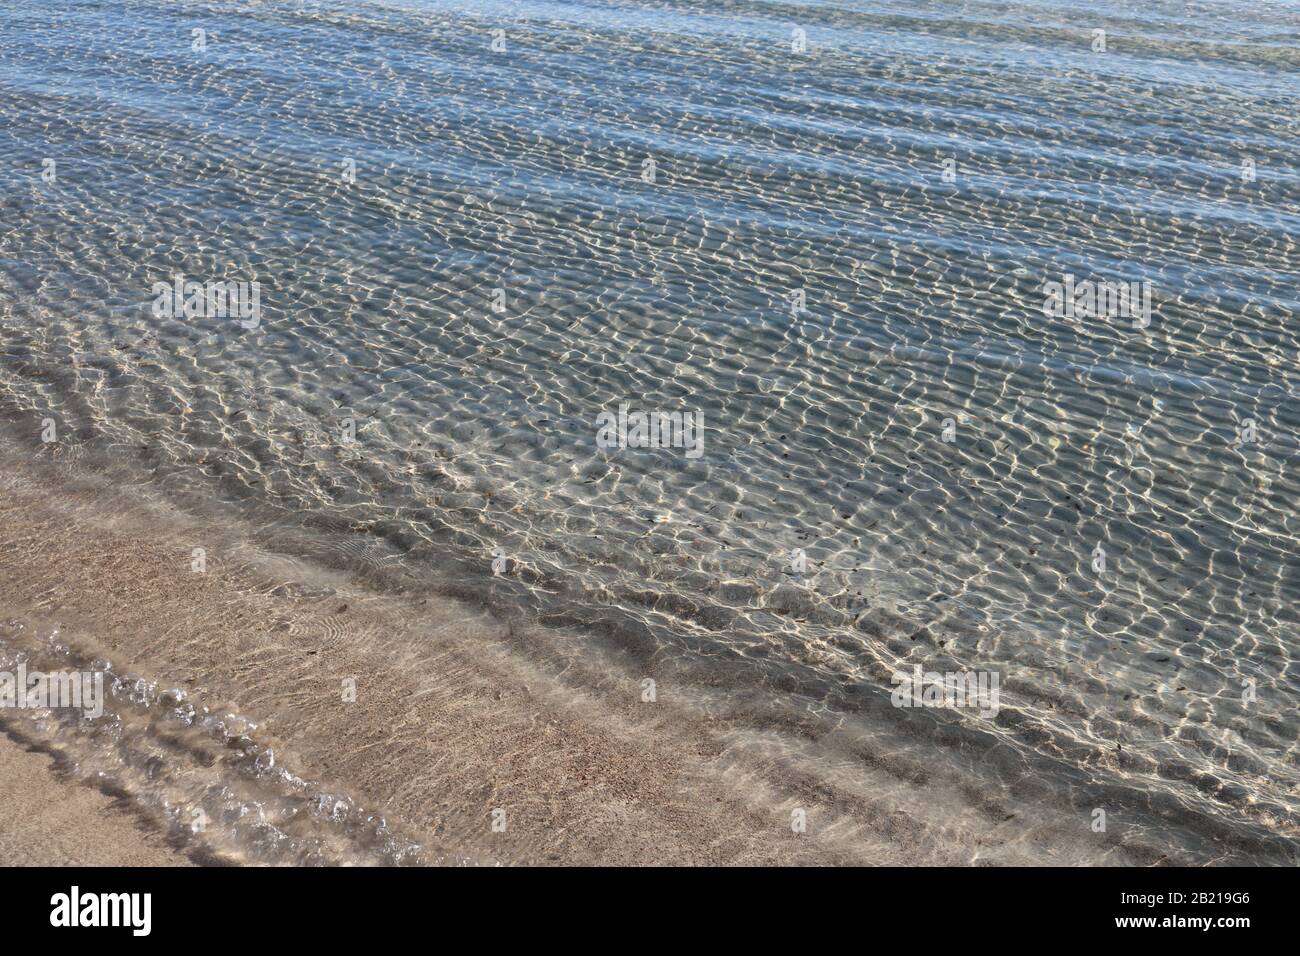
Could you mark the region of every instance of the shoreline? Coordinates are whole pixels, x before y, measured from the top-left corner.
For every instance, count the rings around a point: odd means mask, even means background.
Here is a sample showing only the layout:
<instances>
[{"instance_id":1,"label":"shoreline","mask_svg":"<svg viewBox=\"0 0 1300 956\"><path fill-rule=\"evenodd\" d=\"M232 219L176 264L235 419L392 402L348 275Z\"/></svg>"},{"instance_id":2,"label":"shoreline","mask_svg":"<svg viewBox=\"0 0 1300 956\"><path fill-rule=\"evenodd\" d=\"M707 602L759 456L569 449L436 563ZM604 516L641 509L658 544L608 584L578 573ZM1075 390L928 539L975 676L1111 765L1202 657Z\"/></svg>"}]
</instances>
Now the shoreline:
<instances>
[{"instance_id":1,"label":"shoreline","mask_svg":"<svg viewBox=\"0 0 1300 956\"><path fill-rule=\"evenodd\" d=\"M701 865L1139 863L1144 855L1113 840L1086 841L1067 831L1073 822L980 795L974 782L947 779L881 730L844 725L828 733L793 710L787 726L748 726L744 704L664 679L653 702L644 701L642 677L587 634L507 620L435 591L376 589L351 574L257 546L235 520L201 519L80 465L28 459L4 468L0 523L0 576L9 582L0 611L33 641L55 631L77 661L109 661L121 687L148 686L145 704L121 711L125 737L139 743L138 766L99 765L105 748L75 725L57 732L50 748L68 747L110 779L190 856L223 863L341 863ZM191 836L181 820L187 779L212 775L204 794L232 785L254 788L240 809L280 807L297 829L287 842L267 841L264 829ZM214 745L192 728L160 728L178 692L223 724L248 723L248 750L230 759L231 733ZM304 821L301 809L339 796L348 819ZM167 790L139 770L160 758L179 789ZM548 655L548 649L582 641L579 655ZM206 549L206 571L191 569L197 541ZM118 833L124 854L143 852L143 845ZM342 701L343 680L355 680L356 702ZM260 773L268 750L281 780ZM505 832L492 829L498 809L505 809Z\"/></svg>"},{"instance_id":2,"label":"shoreline","mask_svg":"<svg viewBox=\"0 0 1300 956\"><path fill-rule=\"evenodd\" d=\"M69 777L54 758L15 739L0 724L0 861L7 865L38 866L192 866L194 862L134 815L128 802Z\"/></svg>"},{"instance_id":3,"label":"shoreline","mask_svg":"<svg viewBox=\"0 0 1300 956\"><path fill-rule=\"evenodd\" d=\"M1287 12L1129 11L1092 30L1082 14L984 6L920 16L886 5L569 4L546 10L235 4L207 11L188 49L171 5L74 6L62 20L19 0L0 44L7 180L0 257L0 705L0 852L24 860L170 860L216 866L660 865L1199 866L1300 864L1300 532L1295 295L1296 184Z\"/></svg>"},{"instance_id":4,"label":"shoreline","mask_svg":"<svg viewBox=\"0 0 1300 956\"><path fill-rule=\"evenodd\" d=\"M457 602L378 595L332 572L259 551L227 534L202 529L210 558L206 574L190 570L194 522L81 481L63 487L6 469L0 573L9 583L3 613L33 621L32 632L53 626L89 660L101 656L161 686L175 686L251 720L284 767L379 809L431 854L429 862L581 863L870 862L868 858L782 826L783 816L730 785L727 772L706 772L703 764L724 754L726 743L669 705L647 720L635 682L606 687L600 696L575 695L508 648L510 628ZM345 675L356 679L357 702L341 703L338 685ZM491 810L506 807L507 832L491 831ZM260 862L254 854L243 860L226 848L229 862ZM126 856L143 848L127 839Z\"/></svg>"}]
</instances>

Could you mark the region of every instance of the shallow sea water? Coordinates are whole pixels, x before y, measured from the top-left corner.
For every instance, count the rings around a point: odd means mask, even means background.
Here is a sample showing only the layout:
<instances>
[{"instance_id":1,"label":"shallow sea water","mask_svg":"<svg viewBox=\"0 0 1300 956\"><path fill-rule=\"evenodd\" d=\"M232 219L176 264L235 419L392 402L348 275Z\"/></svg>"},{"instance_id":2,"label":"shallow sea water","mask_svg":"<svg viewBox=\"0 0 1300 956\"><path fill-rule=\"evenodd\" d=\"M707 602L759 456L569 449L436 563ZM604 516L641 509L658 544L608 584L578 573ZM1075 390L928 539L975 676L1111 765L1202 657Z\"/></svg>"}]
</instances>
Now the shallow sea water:
<instances>
[{"instance_id":1,"label":"shallow sea water","mask_svg":"<svg viewBox=\"0 0 1300 956\"><path fill-rule=\"evenodd\" d=\"M808 711L888 722L986 786L1024 797L1043 784L1086 819L1099 794L1189 861L1295 861L1300 832L1297 480L1300 272L1300 7L1292 3L812 2L10 2L0 17L0 401L34 444L47 417L65 438L146 473L160 494L212 496L333 534L335 556L362 566L397 565L484 601L587 632L661 675L738 693L767 689L808 702ZM924 669L999 673L1001 712L900 713L889 705L891 674ZM153 285L173 277L259 282L261 321L155 315ZM703 450L597 447L597 416L620 405L701 415ZM1045 315L1043 284L1064 278L1148 281L1151 320Z\"/></svg>"}]
</instances>

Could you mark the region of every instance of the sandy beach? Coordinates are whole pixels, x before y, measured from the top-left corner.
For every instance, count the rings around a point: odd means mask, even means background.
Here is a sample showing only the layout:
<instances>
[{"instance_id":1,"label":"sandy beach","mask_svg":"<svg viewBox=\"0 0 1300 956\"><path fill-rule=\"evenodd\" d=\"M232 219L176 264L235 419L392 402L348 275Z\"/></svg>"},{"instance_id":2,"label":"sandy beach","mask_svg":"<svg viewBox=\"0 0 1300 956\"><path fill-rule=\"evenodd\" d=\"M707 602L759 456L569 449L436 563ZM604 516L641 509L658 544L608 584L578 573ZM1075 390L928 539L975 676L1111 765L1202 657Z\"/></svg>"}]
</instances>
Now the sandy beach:
<instances>
[{"instance_id":1,"label":"sandy beach","mask_svg":"<svg viewBox=\"0 0 1300 956\"><path fill-rule=\"evenodd\" d=\"M53 756L30 748L8 727L0 738L0 859L7 865L42 866L185 866L191 861L135 815L129 802L99 791L60 772Z\"/></svg>"},{"instance_id":2,"label":"sandy beach","mask_svg":"<svg viewBox=\"0 0 1300 956\"><path fill-rule=\"evenodd\" d=\"M787 734L751 731L739 715L696 689L660 683L653 703L643 700L642 678L593 645L583 653L589 668L558 671L546 648L584 635L507 623L445 595L384 593L342 573L252 546L236 522L206 523L53 459L6 466L0 508L0 568L5 616L30 637L56 631L76 661L108 661L126 688L141 680L148 689L125 737L168 744L136 765L96 764L106 750L74 729L42 734L21 711L1 713L6 759L36 766L49 758L22 750L33 745L63 757L71 772L40 771L21 787L2 788L8 863L94 862L544 864L782 864L1053 860L1052 824L1026 841L1025 819L944 784L917 800L918 767L849 734L822 736L792 721ZM166 719L177 689L214 715L237 715L299 792L347 803L350 818L337 827L337 812L301 823L294 839L271 844L224 826L219 812L205 832L192 832L186 805L154 780L212 777L224 793L233 777L253 790L238 813L283 802L287 784L239 761L207 739L189 739ZM36 804L89 808L57 819L28 812ZM1088 849L1098 861L1127 858L1107 842ZM207 569L193 571L191 554L197 540L206 547ZM383 816L383 842L355 820ZM73 836L45 839L48 829L70 826ZM355 680L356 702L344 702L345 679ZM494 811L503 809L505 830L493 829Z\"/></svg>"},{"instance_id":3,"label":"sandy beach","mask_svg":"<svg viewBox=\"0 0 1300 956\"><path fill-rule=\"evenodd\" d=\"M795 791L778 795L762 785L758 768L730 760L726 733L711 728L712 719L668 702L641 704L638 682L630 677L583 693L530 665L505 626L452 600L378 596L337 575L249 548L226 530L201 529L210 557L207 573L191 571L190 549L199 529L180 515L131 504L130 495L88 482L58 484L8 468L0 510L0 563L6 613L55 623L79 648L252 718L283 764L374 807L428 851L432 862L723 863L872 862L888 851L888 841L853 845L825 834L793 834L788 821ZM175 862L210 849L199 836L182 833L180 852L169 852L130 808L130 777L116 782L128 792L113 802L93 793L87 782L45 770L0 792L8 825L6 862ZM22 752L18 723L4 714L6 761L37 766L48 758ZM87 807L87 813L34 817L28 809L36 804ZM357 681L357 702L343 704L339 685L346 676ZM492 832L491 810L507 809L506 832ZM73 819L73 837L44 838ZM223 859L238 861L239 851L227 846Z\"/></svg>"}]
</instances>

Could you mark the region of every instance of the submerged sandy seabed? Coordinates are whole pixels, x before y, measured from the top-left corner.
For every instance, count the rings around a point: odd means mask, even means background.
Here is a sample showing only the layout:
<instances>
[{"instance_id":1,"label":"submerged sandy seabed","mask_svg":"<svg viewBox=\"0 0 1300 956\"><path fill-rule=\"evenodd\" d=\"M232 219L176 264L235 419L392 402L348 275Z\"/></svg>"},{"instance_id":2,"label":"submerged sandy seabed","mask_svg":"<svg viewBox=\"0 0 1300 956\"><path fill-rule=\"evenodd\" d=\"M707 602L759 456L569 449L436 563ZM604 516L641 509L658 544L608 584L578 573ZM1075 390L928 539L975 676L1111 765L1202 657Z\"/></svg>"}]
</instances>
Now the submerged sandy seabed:
<instances>
[{"instance_id":1,"label":"submerged sandy seabed","mask_svg":"<svg viewBox=\"0 0 1300 956\"><path fill-rule=\"evenodd\" d=\"M60 769L44 771L23 788L0 788L0 842L9 863L93 862L404 863L823 863L1142 862L1117 840L1001 805L925 769L850 726L814 733L794 709L788 726L747 727L736 702L661 680L647 702L643 678L593 641L582 666L547 652L555 643L590 640L580 633L510 621L434 591L383 590L346 573L255 546L235 521L186 514L133 487L59 460L15 448L0 478L0 647L6 659L54 670L106 670L112 694L104 718L10 709L0 714L5 762L57 759ZM34 813L36 803L94 802L83 815ZM194 548L203 547L207 570L194 571ZM346 680L355 680L356 701L345 701ZM88 840L93 851L60 850Z\"/></svg>"}]
</instances>

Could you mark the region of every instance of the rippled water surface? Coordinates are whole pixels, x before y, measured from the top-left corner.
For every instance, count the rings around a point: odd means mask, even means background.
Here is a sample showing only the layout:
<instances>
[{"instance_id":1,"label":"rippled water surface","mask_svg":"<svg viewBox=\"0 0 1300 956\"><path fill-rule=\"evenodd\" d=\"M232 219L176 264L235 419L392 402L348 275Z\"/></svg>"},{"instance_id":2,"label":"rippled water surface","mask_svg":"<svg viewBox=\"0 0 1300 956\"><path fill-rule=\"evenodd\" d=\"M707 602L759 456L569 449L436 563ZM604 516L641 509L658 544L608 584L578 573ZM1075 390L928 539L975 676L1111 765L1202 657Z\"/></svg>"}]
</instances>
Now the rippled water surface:
<instances>
[{"instance_id":1,"label":"rippled water surface","mask_svg":"<svg viewBox=\"0 0 1300 956\"><path fill-rule=\"evenodd\" d=\"M574 625L642 660L721 688L773 688L816 702L810 708L904 722L918 742L1010 792L1043 779L1084 815L1100 793L1197 859L1295 860L1300 831L1297 449L1300 324L1300 5L1274 2L652 2L3 2L0 19L0 400L35 445L48 417L71 442L136 464L163 490L217 496L331 531L348 560L423 569L487 600ZM923 667L998 672L1002 713L900 714L888 706L891 673ZM597 415L620 405L701 415L704 451L597 447ZM260 283L260 321L157 315L153 286L175 276ZM1150 322L1118 317L1057 318L1044 312L1044 284L1066 277L1149 282Z\"/></svg>"}]
</instances>

